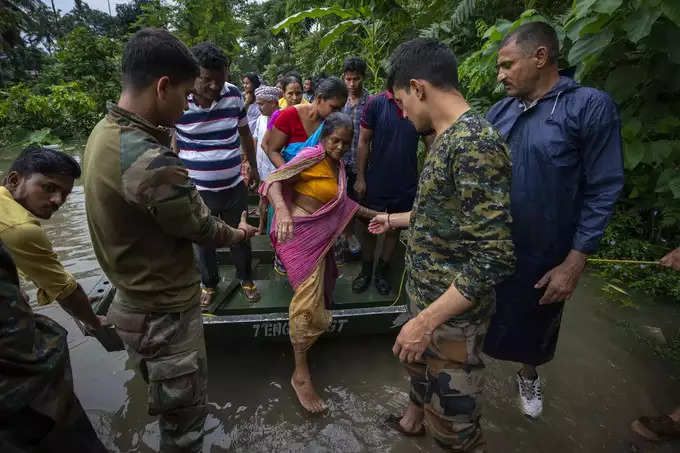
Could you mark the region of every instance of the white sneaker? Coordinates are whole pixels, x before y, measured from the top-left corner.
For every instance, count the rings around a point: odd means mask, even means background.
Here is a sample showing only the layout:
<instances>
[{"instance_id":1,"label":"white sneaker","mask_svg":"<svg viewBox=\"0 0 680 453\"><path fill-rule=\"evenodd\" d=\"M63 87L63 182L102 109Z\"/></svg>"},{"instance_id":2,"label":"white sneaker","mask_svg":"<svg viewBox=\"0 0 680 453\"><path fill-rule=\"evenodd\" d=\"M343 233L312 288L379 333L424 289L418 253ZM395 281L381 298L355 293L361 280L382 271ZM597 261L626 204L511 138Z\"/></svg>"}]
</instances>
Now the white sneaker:
<instances>
[{"instance_id":1,"label":"white sneaker","mask_svg":"<svg viewBox=\"0 0 680 453\"><path fill-rule=\"evenodd\" d=\"M522 412L526 415L532 418L537 418L542 412L543 407L541 389L541 384L540 377L533 379L524 378L518 371L517 376L517 381L519 389L520 400Z\"/></svg>"}]
</instances>

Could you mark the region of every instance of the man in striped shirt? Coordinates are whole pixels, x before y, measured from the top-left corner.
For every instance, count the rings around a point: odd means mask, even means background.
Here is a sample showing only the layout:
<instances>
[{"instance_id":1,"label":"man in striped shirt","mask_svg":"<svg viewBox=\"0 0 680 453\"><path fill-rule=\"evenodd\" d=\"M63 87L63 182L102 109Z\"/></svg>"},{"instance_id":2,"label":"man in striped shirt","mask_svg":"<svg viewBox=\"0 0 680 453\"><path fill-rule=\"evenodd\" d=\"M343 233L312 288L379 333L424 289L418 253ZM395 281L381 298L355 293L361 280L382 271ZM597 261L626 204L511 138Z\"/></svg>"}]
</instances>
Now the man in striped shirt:
<instances>
[{"instance_id":1,"label":"man in striped shirt","mask_svg":"<svg viewBox=\"0 0 680 453\"><path fill-rule=\"evenodd\" d=\"M254 185L259 184L253 139L250 131L243 99L237 87L227 82L229 59L214 43L202 42L191 49L200 66L200 75L195 81L193 93L189 96L187 109L176 124L176 146L180 157L188 171L190 177L213 214L220 217L232 227L237 227L242 211L247 210L247 196L248 190L241 174L241 147L250 162L249 181ZM201 306L210 306L219 280L215 248L197 246L202 285ZM245 295L249 301L253 302L259 299L259 293L252 280L251 249L249 240L231 246L232 258Z\"/></svg>"}]
</instances>

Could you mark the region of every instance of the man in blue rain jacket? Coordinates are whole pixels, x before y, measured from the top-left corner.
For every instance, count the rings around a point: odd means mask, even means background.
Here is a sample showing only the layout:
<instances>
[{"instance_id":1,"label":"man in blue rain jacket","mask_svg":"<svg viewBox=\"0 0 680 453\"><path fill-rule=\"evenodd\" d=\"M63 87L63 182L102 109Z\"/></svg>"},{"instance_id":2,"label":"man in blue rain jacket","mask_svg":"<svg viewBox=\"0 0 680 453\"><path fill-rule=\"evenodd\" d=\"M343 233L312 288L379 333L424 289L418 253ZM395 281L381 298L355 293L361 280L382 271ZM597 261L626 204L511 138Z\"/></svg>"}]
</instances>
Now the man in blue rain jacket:
<instances>
[{"instance_id":1,"label":"man in blue rain jacket","mask_svg":"<svg viewBox=\"0 0 680 453\"><path fill-rule=\"evenodd\" d=\"M587 256L596 250L623 185L623 168L619 119L615 104L607 94L592 88L583 87L570 78L559 75L557 63L559 45L554 29L546 23L534 22L520 26L501 42L498 58L498 81L504 84L509 96L492 107L486 117L501 133L510 146L513 169L511 196L512 229L517 261L515 274L497 287L497 309L485 340L485 352L494 358L518 362L524 365L517 375L522 411L530 417L538 417L542 410L541 383L535 368L549 361L554 357L564 303L571 295L585 266Z\"/></svg>"}]
</instances>

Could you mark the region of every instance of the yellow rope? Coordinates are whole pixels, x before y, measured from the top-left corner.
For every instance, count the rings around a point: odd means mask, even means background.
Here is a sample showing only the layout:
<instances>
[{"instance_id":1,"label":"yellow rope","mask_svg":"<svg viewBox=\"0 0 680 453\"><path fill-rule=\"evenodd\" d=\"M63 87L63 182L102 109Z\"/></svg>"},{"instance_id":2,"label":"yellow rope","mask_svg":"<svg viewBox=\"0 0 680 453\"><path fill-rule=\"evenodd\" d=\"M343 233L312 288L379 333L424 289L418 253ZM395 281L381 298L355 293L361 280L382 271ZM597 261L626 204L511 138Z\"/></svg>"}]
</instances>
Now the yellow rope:
<instances>
[{"instance_id":1,"label":"yellow rope","mask_svg":"<svg viewBox=\"0 0 680 453\"><path fill-rule=\"evenodd\" d=\"M590 262L612 263L629 264L652 264L659 265L662 264L658 261L644 261L632 260L610 259L587 258L587 261Z\"/></svg>"},{"instance_id":2,"label":"yellow rope","mask_svg":"<svg viewBox=\"0 0 680 453\"><path fill-rule=\"evenodd\" d=\"M396 304L399 300L401 296L402 292L402 290L405 278L406 271L406 267L404 267L404 269L402 273L401 281L399 286L399 290L397 295L393 302L390 306L392 306Z\"/></svg>"}]
</instances>

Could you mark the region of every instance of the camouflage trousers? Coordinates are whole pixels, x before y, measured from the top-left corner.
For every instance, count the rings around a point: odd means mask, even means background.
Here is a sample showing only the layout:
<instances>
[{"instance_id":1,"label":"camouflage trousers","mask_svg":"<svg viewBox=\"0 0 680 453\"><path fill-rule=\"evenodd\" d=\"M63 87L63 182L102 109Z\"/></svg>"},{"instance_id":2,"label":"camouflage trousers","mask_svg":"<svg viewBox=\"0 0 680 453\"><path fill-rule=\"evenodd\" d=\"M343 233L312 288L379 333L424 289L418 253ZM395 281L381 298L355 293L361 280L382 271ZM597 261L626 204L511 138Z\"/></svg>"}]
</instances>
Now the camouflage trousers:
<instances>
[{"instance_id":1,"label":"camouflage trousers","mask_svg":"<svg viewBox=\"0 0 680 453\"><path fill-rule=\"evenodd\" d=\"M422 361L404 364L411 380L410 398L413 403L424 409L425 423L427 430L439 444L450 451L459 452L484 452L484 444L480 425L481 409L479 399L482 389L484 364L480 356L489 319L479 323L461 321L454 326L450 324L443 324L434 330L431 344L422 356ZM420 311L412 304L411 311L415 315Z\"/></svg>"},{"instance_id":2,"label":"camouflage trousers","mask_svg":"<svg viewBox=\"0 0 680 453\"><path fill-rule=\"evenodd\" d=\"M186 452L202 452L205 419L207 414L207 361L201 311L198 305L184 312L176 313L154 313L137 311L122 305L117 295L108 313L108 320L116 325L116 329L126 346L129 356L148 385L148 411L150 415L159 415L160 437L160 449L163 453Z\"/></svg>"}]
</instances>

